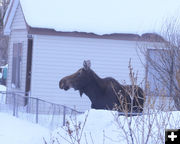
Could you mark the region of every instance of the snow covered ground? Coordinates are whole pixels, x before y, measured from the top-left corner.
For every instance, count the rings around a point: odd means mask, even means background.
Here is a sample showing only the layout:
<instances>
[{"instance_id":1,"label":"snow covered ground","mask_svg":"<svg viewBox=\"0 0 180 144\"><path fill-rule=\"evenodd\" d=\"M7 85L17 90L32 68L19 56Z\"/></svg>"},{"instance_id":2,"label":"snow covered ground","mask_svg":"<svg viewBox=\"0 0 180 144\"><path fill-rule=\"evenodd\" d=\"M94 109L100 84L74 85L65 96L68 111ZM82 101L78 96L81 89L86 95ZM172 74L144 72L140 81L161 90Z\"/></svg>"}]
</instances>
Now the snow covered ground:
<instances>
[{"instance_id":1,"label":"snow covered ground","mask_svg":"<svg viewBox=\"0 0 180 144\"><path fill-rule=\"evenodd\" d=\"M19 119L4 113L0 113L0 144L45 144L44 141L44 139L48 142L50 138L50 131L47 129L36 124L35 124L22 120Z\"/></svg>"},{"instance_id":2,"label":"snow covered ground","mask_svg":"<svg viewBox=\"0 0 180 144\"><path fill-rule=\"evenodd\" d=\"M83 115L78 116L76 120L69 119L66 127L55 130L52 135L51 144L59 144L58 141L63 144L71 143L76 144L79 139L81 144L117 144L121 143L124 144L128 143L143 144L147 142L149 144L163 144L165 140L165 129L175 129L180 128L180 112L174 111L176 112L161 112L155 113L150 115L136 116L129 118L122 116L118 117L116 112L101 110L91 110ZM84 126L83 127L84 121L86 121ZM87 116L87 121L86 119Z\"/></svg>"},{"instance_id":3,"label":"snow covered ground","mask_svg":"<svg viewBox=\"0 0 180 144\"><path fill-rule=\"evenodd\" d=\"M175 111L173 112L160 112L149 115L137 116L130 118L123 116L118 116L116 112L112 111L100 110L96 110L92 109L85 113L72 118L71 117L67 118L67 122L65 127L60 127L52 132L48 129L39 125L28 122L29 121L22 120L4 113L0 113L0 144L45 144L44 139L46 140L47 144L59 144L59 142L63 144L77 144L76 140L80 140L80 144L117 144L121 143L125 144L128 143L132 143L132 139L135 144L144 144L148 139L148 144L164 143L165 139L165 129L176 129L180 128L180 112Z\"/></svg>"},{"instance_id":4,"label":"snow covered ground","mask_svg":"<svg viewBox=\"0 0 180 144\"><path fill-rule=\"evenodd\" d=\"M6 113L2 113L3 109L5 106L5 101L6 95L1 93L0 94L0 135L0 144L45 144L44 142L44 138L48 143L50 139L50 130L37 124L34 124L26 120L19 119L15 117L12 116L12 110L11 113L7 114L8 112L7 110ZM0 92L4 92L6 91L6 87L2 85L0 85ZM33 117L33 115L30 116L32 117L31 120Z\"/></svg>"}]
</instances>

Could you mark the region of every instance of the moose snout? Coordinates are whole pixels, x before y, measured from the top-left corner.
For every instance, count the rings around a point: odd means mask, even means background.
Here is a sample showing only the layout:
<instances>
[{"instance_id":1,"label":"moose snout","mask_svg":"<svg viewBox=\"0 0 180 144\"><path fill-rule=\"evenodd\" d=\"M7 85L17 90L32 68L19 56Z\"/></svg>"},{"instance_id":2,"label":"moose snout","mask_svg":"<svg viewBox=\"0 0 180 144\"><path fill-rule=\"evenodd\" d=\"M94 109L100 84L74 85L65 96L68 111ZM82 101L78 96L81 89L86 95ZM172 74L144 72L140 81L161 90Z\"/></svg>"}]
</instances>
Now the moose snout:
<instances>
[{"instance_id":1,"label":"moose snout","mask_svg":"<svg viewBox=\"0 0 180 144\"><path fill-rule=\"evenodd\" d=\"M64 89L65 83L66 83L64 79L61 79L59 82L59 87L60 89Z\"/></svg>"},{"instance_id":2,"label":"moose snout","mask_svg":"<svg viewBox=\"0 0 180 144\"><path fill-rule=\"evenodd\" d=\"M65 79L61 79L63 80L60 80L59 85L60 90L61 89L68 90L69 88L68 84L67 86L67 81Z\"/></svg>"},{"instance_id":3,"label":"moose snout","mask_svg":"<svg viewBox=\"0 0 180 144\"><path fill-rule=\"evenodd\" d=\"M60 80L59 83L59 88L62 89L63 89L63 86L64 84L62 80Z\"/></svg>"}]
</instances>

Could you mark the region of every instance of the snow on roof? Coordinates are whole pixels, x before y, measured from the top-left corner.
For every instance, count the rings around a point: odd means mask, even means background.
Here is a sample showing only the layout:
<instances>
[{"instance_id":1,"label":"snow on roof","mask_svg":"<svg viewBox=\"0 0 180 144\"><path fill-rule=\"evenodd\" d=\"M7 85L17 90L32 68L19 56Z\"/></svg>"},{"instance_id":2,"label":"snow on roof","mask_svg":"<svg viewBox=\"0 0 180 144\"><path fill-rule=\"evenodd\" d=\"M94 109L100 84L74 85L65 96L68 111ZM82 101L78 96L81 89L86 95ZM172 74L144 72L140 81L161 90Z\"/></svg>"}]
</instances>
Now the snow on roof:
<instances>
[{"instance_id":1,"label":"snow on roof","mask_svg":"<svg viewBox=\"0 0 180 144\"><path fill-rule=\"evenodd\" d=\"M3 23L7 23L6 22L8 15L9 12L12 4L13 2L13 0L10 0L10 2L8 6L7 11L5 14L3 21Z\"/></svg>"},{"instance_id":2,"label":"snow on roof","mask_svg":"<svg viewBox=\"0 0 180 144\"><path fill-rule=\"evenodd\" d=\"M137 34L159 32L161 26L167 17L180 15L178 8L180 8L180 0L125 0L65 0L50 0L52 1L44 0L20 0L20 1L24 14L27 24L32 27L53 29L57 31L70 32L74 31L83 32L94 33L99 35L117 33L132 33Z\"/></svg>"},{"instance_id":3,"label":"snow on roof","mask_svg":"<svg viewBox=\"0 0 180 144\"><path fill-rule=\"evenodd\" d=\"M5 65L1 66L0 67L1 68L8 68L8 64Z\"/></svg>"}]
</instances>

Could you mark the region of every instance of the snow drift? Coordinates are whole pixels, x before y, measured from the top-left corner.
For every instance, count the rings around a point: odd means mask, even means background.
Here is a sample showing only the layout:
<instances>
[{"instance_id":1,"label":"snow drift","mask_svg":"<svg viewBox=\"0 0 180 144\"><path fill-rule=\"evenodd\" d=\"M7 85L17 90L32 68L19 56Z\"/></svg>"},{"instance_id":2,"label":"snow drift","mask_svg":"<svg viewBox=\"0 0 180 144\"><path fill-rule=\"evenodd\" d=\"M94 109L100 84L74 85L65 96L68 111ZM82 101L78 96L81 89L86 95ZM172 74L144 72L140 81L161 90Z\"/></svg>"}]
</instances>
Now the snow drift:
<instances>
[{"instance_id":1,"label":"snow drift","mask_svg":"<svg viewBox=\"0 0 180 144\"><path fill-rule=\"evenodd\" d=\"M165 129L175 129L180 128L180 112L175 111L173 112L158 112L153 114L147 115L138 116L130 117L120 116L115 112L111 111L99 110L95 110L91 109L93 110L88 111L84 114L76 117L77 118L70 118L68 119L65 127L58 129L53 132L52 139L53 144L58 144L58 141L64 144L71 143L76 144L79 140L81 144L89 143L87 144L104 144L102 143L111 144L117 144L121 143L125 144L134 142L135 144L146 143L153 144L160 143L164 143L165 139Z\"/></svg>"}]
</instances>

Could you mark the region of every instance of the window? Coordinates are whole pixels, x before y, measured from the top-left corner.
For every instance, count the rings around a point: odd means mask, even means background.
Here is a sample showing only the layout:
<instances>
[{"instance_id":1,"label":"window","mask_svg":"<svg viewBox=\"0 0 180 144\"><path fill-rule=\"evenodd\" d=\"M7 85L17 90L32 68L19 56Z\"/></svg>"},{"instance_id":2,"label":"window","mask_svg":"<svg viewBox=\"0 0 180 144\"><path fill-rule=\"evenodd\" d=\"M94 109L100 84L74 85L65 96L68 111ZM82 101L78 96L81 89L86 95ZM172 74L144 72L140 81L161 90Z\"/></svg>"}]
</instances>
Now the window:
<instances>
[{"instance_id":1,"label":"window","mask_svg":"<svg viewBox=\"0 0 180 144\"><path fill-rule=\"evenodd\" d=\"M12 87L15 88L20 88L20 81L21 65L21 55L22 47L22 43L14 43L13 46L13 55L12 70Z\"/></svg>"},{"instance_id":2,"label":"window","mask_svg":"<svg viewBox=\"0 0 180 144\"><path fill-rule=\"evenodd\" d=\"M167 96L168 96L172 95L173 87L174 87L173 84L175 84L174 74L176 70L175 69L177 61L175 56L176 56L174 51L174 56L172 55L172 51L168 50L160 49L149 49L148 52L147 57L148 71L147 75L148 75L147 81L150 87L150 91L152 92L156 92L156 90L160 91L166 95Z\"/></svg>"}]
</instances>

